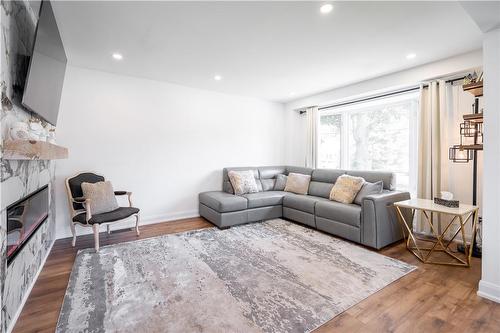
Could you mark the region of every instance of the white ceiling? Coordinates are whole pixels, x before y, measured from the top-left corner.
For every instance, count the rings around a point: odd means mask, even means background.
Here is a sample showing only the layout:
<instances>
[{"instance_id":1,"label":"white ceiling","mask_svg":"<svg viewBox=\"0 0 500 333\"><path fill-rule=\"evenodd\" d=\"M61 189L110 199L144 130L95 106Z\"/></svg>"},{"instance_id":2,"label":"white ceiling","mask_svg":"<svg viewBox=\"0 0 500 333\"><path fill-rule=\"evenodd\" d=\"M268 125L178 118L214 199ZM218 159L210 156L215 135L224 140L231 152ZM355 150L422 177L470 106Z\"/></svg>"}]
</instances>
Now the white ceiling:
<instances>
[{"instance_id":1,"label":"white ceiling","mask_svg":"<svg viewBox=\"0 0 500 333\"><path fill-rule=\"evenodd\" d=\"M70 64L93 69L175 83L187 86L284 102L304 96L397 71L480 48L482 33L458 2L334 2L334 10L326 15L319 13L320 2L94 2L54 2L54 9ZM124 58L120 61L112 60L112 52L121 52ZM417 57L411 61L405 58L408 53L416 53ZM220 82L213 79L216 73L224 78Z\"/></svg>"}]
</instances>

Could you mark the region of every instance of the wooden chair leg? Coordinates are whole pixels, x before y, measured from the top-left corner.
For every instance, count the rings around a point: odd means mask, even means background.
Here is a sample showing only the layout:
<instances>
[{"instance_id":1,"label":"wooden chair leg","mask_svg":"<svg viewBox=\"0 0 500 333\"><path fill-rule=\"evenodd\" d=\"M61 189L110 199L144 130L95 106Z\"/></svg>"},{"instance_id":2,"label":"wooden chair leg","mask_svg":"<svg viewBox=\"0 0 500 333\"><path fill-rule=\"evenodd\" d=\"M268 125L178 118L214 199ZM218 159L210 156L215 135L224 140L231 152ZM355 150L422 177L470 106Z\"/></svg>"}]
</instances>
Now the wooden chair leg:
<instances>
[{"instance_id":1,"label":"wooden chair leg","mask_svg":"<svg viewBox=\"0 0 500 333\"><path fill-rule=\"evenodd\" d=\"M71 223L71 231L73 236L72 241L72 246L75 247L76 243L76 235L75 224L73 223Z\"/></svg>"},{"instance_id":2,"label":"wooden chair leg","mask_svg":"<svg viewBox=\"0 0 500 333\"><path fill-rule=\"evenodd\" d=\"M95 251L98 252L99 252L99 223L98 225L97 223L92 226L94 234L95 247Z\"/></svg>"},{"instance_id":3,"label":"wooden chair leg","mask_svg":"<svg viewBox=\"0 0 500 333\"><path fill-rule=\"evenodd\" d=\"M140 234L139 227L140 215L138 214L136 214L136 225L135 227L136 231L136 235L139 236Z\"/></svg>"}]
</instances>

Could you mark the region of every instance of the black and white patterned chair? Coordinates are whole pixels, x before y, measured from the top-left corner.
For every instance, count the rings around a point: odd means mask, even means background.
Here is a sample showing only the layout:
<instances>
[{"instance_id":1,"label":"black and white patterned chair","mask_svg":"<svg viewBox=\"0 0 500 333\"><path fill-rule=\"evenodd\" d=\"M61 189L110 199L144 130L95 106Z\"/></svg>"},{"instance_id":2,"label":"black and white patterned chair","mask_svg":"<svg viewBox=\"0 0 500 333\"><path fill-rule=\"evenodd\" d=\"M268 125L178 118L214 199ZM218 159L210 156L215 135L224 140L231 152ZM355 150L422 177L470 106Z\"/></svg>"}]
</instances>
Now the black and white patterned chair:
<instances>
[{"instance_id":1,"label":"black and white patterned chair","mask_svg":"<svg viewBox=\"0 0 500 333\"><path fill-rule=\"evenodd\" d=\"M91 214L90 210L86 208L86 204L90 204L89 199L84 198L81 184L85 182L90 183L97 183L105 180L103 176L90 172L82 172L66 179L66 186L69 202L71 217L71 229L73 236L72 245L75 246L76 242L76 225L87 227L92 227L94 235L95 245L95 250L99 252L99 229L100 225L106 225L108 234L110 233L110 224L120 222L131 217L135 217L136 221L135 229L138 236L139 234L139 224L140 218L139 209L132 206L131 196L133 192L121 191L116 191L113 193L117 196L127 195L129 204L129 207L120 207L113 211L100 214Z\"/></svg>"}]
</instances>

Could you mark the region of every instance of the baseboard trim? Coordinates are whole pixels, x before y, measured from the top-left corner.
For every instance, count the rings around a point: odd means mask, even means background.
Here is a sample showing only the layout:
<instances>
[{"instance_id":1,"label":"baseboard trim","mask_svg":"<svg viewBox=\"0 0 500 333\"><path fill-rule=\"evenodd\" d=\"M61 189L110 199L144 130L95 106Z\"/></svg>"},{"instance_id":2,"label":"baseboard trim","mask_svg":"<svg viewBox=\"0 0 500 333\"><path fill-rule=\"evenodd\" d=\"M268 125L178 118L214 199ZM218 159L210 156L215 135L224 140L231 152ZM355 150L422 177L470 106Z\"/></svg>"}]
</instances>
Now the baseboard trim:
<instances>
[{"instance_id":1,"label":"baseboard trim","mask_svg":"<svg viewBox=\"0 0 500 333\"><path fill-rule=\"evenodd\" d=\"M7 328L7 333L11 333L14 328L25 305L38 278L40 274L43 269L47 259L49 256L53 246L55 242L55 239L54 239L48 249L46 254L41 263L39 268L34 277L29 287L24 295L21 303L18 309L12 319L8 327Z\"/></svg>"},{"instance_id":2,"label":"baseboard trim","mask_svg":"<svg viewBox=\"0 0 500 333\"><path fill-rule=\"evenodd\" d=\"M481 280L480 279L477 295L495 302L500 303L500 286L487 281Z\"/></svg>"},{"instance_id":3,"label":"baseboard trim","mask_svg":"<svg viewBox=\"0 0 500 333\"><path fill-rule=\"evenodd\" d=\"M194 210L180 212L165 214L154 215L143 217L141 214L140 226L159 223L164 222L168 222L183 219L199 217L199 213L198 209ZM131 219L123 222L117 223L116 226L111 225L111 230L120 229L130 228L135 226L135 218L131 218ZM92 228L76 226L77 236L79 236L93 233ZM71 237L73 236L69 233L56 234L56 239L61 239Z\"/></svg>"}]
</instances>

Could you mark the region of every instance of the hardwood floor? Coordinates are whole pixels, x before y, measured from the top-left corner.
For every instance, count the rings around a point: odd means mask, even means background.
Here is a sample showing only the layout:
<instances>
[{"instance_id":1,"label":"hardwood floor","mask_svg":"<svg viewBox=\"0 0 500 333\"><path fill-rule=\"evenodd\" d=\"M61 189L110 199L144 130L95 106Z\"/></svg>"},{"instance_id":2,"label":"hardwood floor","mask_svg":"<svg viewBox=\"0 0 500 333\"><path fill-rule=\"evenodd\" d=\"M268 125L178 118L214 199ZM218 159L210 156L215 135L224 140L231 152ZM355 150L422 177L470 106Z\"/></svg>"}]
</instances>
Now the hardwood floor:
<instances>
[{"instance_id":1,"label":"hardwood floor","mask_svg":"<svg viewBox=\"0 0 500 333\"><path fill-rule=\"evenodd\" d=\"M480 260L474 258L472 268L467 268L422 264L404 248L404 244L400 243L384 249L379 253L416 265L418 269L364 300L320 327L316 332L495 332L500 332L500 305L476 296L477 285L480 278ZM74 260L78 249L93 247L93 235L78 236L76 249L71 247L71 239L63 239L56 242L38 279L15 327L13 332L54 332L58 317ZM136 237L134 231L118 231L108 235L101 232L101 245L104 245L213 226L201 217L172 222L141 226L141 237Z\"/></svg>"}]
</instances>

